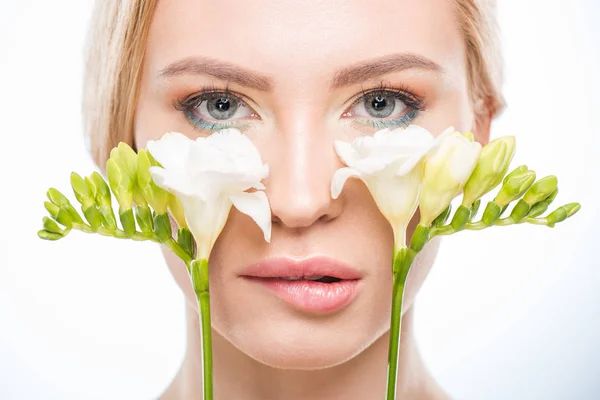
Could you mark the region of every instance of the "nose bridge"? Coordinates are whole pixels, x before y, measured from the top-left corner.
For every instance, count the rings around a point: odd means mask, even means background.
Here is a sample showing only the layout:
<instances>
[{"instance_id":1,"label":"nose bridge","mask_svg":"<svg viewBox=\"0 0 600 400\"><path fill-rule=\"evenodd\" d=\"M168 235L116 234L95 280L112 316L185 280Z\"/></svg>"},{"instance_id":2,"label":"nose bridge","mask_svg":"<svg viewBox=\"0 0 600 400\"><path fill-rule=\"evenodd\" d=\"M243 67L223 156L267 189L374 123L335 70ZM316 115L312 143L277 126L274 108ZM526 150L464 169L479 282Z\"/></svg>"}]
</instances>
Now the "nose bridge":
<instances>
[{"instance_id":1,"label":"nose bridge","mask_svg":"<svg viewBox=\"0 0 600 400\"><path fill-rule=\"evenodd\" d=\"M267 188L274 218L285 226L292 227L306 227L321 219L332 219L339 213L339 206L331 199L330 190L331 179L337 164L331 136L326 133L324 125L317 122L310 123L316 119L300 118L296 116L280 125L278 140L277 157L274 157L271 176Z\"/></svg>"}]
</instances>

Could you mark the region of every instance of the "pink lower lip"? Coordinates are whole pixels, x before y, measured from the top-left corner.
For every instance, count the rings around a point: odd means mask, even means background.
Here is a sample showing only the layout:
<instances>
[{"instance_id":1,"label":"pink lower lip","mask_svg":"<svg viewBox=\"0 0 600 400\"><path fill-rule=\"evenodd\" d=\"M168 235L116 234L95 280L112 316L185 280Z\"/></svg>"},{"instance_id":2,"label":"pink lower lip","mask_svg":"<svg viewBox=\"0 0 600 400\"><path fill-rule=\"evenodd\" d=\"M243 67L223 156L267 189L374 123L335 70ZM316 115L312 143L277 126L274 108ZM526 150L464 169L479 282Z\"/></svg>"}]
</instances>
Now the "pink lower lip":
<instances>
[{"instance_id":1,"label":"pink lower lip","mask_svg":"<svg viewBox=\"0 0 600 400\"><path fill-rule=\"evenodd\" d=\"M274 291L277 296L283 300L301 309L312 312L330 312L339 310L349 305L356 296L358 292L359 279L347 280L342 280L337 282L325 283L308 280L300 280L292 281L275 278L263 278L244 276L250 281L257 282Z\"/></svg>"}]
</instances>

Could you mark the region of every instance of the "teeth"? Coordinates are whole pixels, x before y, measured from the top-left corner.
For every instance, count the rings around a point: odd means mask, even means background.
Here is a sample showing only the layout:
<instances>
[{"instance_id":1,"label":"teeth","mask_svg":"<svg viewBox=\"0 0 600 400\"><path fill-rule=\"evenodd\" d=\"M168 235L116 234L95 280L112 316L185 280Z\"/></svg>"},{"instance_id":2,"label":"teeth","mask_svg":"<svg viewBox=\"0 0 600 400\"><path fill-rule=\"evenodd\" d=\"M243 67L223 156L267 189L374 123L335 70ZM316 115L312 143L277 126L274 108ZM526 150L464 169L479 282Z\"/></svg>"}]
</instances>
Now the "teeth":
<instances>
[{"instance_id":1,"label":"teeth","mask_svg":"<svg viewBox=\"0 0 600 400\"><path fill-rule=\"evenodd\" d=\"M316 280L321 279L325 276L319 275L311 275L313 276L294 277L282 277L279 279L291 281L302 280Z\"/></svg>"}]
</instances>

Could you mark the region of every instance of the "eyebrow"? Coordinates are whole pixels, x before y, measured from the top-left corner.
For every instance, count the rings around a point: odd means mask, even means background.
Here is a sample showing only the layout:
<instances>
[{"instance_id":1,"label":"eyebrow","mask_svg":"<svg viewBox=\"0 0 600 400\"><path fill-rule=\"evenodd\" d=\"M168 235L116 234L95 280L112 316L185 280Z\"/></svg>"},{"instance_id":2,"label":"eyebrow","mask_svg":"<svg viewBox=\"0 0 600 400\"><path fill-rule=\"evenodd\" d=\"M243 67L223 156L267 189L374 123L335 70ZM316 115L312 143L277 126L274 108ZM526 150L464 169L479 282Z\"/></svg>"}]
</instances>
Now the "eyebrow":
<instances>
[{"instance_id":1,"label":"eyebrow","mask_svg":"<svg viewBox=\"0 0 600 400\"><path fill-rule=\"evenodd\" d=\"M165 78L183 75L208 75L226 81L230 81L242 86L262 91L271 91L273 87L273 79L269 76L236 65L231 63L214 59L209 57L203 56L199 57L189 57L175 62L160 70L159 76ZM444 72L440 65L429 59L412 53L393 54L357 63L337 70L331 82L331 90L356 84L378 76L410 69L420 69L438 72Z\"/></svg>"}]
</instances>

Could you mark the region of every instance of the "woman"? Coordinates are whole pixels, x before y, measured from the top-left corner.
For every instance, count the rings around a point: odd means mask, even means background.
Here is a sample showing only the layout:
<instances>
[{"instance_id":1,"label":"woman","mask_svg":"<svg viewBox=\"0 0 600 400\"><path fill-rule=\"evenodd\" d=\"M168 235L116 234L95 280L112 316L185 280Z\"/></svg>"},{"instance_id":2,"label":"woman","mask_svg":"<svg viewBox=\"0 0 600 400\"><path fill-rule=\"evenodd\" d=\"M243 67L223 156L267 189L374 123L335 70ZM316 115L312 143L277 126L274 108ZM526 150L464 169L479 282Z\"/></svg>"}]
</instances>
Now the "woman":
<instances>
[{"instance_id":1,"label":"woman","mask_svg":"<svg viewBox=\"0 0 600 400\"><path fill-rule=\"evenodd\" d=\"M97 164L103 168L110 149L122 140L138 148L172 130L197 138L228 127L238 128L252 140L271 169L265 188L272 208L273 231L270 245L250 218L234 209L212 252L210 277L213 333L214 382L216 399L382 399L385 393L391 292L391 262L393 234L362 182L349 180L340 198L332 200L329 187L335 170L343 166L335 154L333 142L371 134L385 127L395 128L417 123L436 135L452 124L459 131L471 130L482 145L488 141L490 124L503 105L501 93L501 64L491 1L481 0L410 0L322 2L214 2L198 0L146 1L98 1L89 38L84 110L91 148ZM285 301L246 272L249 266L268 263L284 268L309 264L343 266L360 278L358 295L349 302L326 309ZM398 399L449 399L422 363L412 332L412 303L433 263L439 242L433 241L418 257L409 274L404 302L398 385ZM179 372L160 399L201 398L200 334L196 299L184 265L165 248L166 263L187 298L187 354Z\"/></svg>"}]
</instances>

